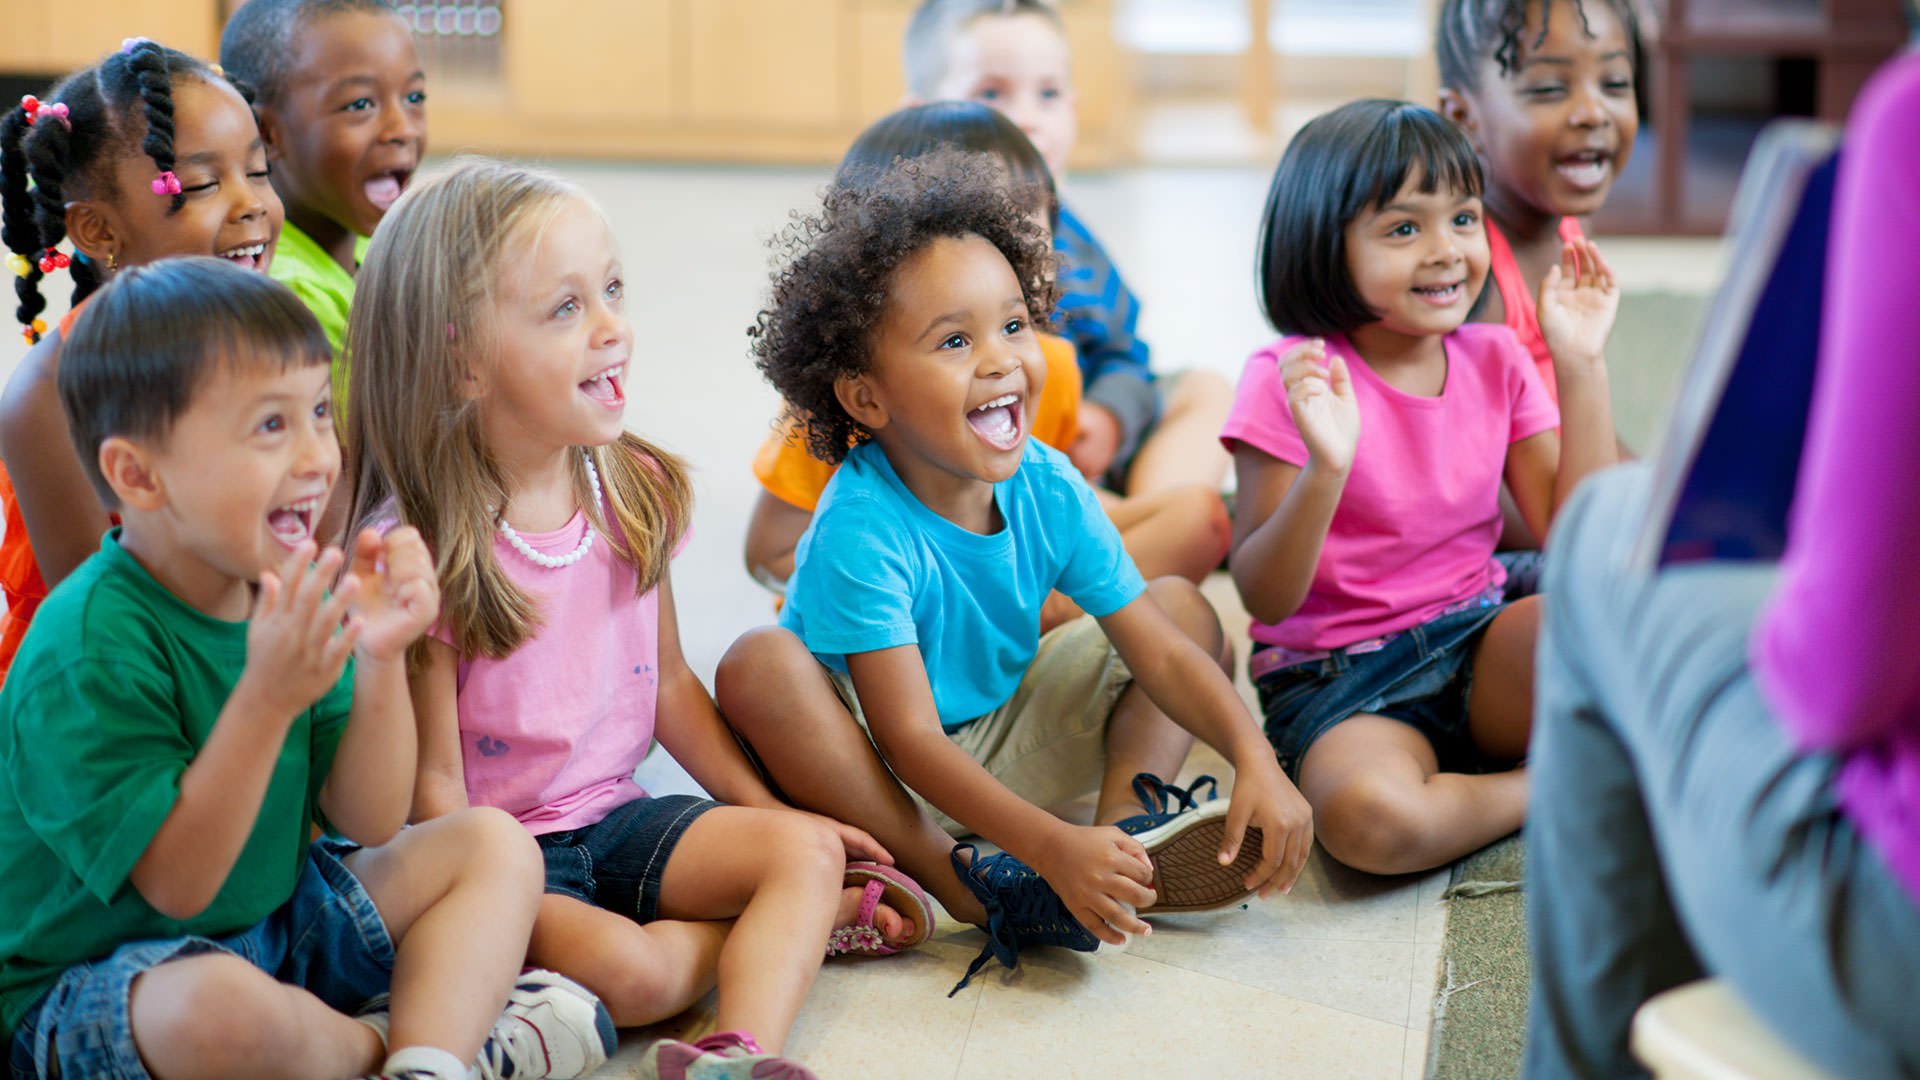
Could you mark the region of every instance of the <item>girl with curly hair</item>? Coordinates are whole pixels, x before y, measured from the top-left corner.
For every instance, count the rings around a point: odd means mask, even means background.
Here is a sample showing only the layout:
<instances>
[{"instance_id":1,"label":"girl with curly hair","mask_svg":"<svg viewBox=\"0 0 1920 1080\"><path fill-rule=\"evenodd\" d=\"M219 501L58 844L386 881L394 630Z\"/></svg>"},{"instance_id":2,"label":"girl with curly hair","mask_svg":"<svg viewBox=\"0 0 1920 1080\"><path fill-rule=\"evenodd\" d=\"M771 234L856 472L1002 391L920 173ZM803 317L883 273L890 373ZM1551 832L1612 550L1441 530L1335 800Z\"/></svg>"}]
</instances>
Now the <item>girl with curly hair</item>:
<instances>
[{"instance_id":1,"label":"girl with curly hair","mask_svg":"<svg viewBox=\"0 0 1920 1080\"><path fill-rule=\"evenodd\" d=\"M822 212L789 229L771 301L753 330L758 364L805 426L812 453L839 466L801 543L780 626L749 632L724 658L715 683L725 714L796 803L869 829L954 915L987 929L990 938L967 977L993 956L1012 967L1022 944L1056 944L1086 951L1148 930L1139 913L1220 907L1291 884L1311 844L1310 816L1224 673L1232 661L1215 613L1189 580L1143 581L1095 496L1065 455L1030 438L1045 370L1038 338L1056 299L1054 256L1031 210L1046 199L992 155L943 148L895 163L876 176L830 186ZM1232 796L1183 813L1141 815L1134 780L1175 776L1196 734L1221 750L1239 773ZM1099 788L1093 826L1070 825L1040 809ZM1040 634L1040 606L1057 589L1091 615ZM979 833L1004 851L984 858L948 834Z\"/></svg>"}]
</instances>

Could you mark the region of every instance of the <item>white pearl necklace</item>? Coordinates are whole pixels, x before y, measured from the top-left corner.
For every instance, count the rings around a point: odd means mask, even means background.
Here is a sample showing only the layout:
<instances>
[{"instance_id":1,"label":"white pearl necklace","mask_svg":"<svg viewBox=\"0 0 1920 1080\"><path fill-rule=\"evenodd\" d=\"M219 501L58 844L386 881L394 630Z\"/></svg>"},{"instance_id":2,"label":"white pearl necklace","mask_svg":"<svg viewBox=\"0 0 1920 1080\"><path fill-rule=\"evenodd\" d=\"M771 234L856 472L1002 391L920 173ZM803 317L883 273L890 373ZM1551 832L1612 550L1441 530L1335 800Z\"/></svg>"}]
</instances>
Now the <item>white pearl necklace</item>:
<instances>
[{"instance_id":1,"label":"white pearl necklace","mask_svg":"<svg viewBox=\"0 0 1920 1080\"><path fill-rule=\"evenodd\" d=\"M498 526L499 531L515 549L531 562L548 569L557 569L572 565L587 555L593 545L595 534L590 517L584 534L576 549L564 555L554 556L540 552L527 543L502 516ZM602 491L597 471L590 454L583 451L585 463L592 491L592 505L598 506L602 499Z\"/></svg>"}]
</instances>

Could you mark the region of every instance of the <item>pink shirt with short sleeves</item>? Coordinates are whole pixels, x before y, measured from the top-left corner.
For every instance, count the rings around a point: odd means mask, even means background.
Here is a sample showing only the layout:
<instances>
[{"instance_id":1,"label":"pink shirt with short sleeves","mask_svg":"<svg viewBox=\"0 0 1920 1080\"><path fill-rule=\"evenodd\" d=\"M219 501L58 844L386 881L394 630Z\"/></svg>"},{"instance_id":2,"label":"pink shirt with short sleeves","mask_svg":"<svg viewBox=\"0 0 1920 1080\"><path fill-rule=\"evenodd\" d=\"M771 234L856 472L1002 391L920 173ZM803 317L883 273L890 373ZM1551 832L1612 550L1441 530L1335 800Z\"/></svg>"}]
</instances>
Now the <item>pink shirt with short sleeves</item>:
<instances>
[{"instance_id":1,"label":"pink shirt with short sleeves","mask_svg":"<svg viewBox=\"0 0 1920 1080\"><path fill-rule=\"evenodd\" d=\"M1299 650L1336 649L1426 622L1504 582L1506 573L1492 557L1503 523L1498 499L1509 445L1558 426L1559 416L1530 357L1506 325L1467 324L1443 338L1449 366L1441 394L1427 398L1397 390L1375 374L1343 335L1326 338L1328 354L1343 356L1352 375L1362 425L1354 460L1307 595L1296 613L1276 625L1252 621L1253 640ZM1255 352L1246 363L1221 439L1230 451L1241 442L1302 468L1309 457L1289 410L1277 360L1298 338L1285 338Z\"/></svg>"},{"instance_id":2,"label":"pink shirt with short sleeves","mask_svg":"<svg viewBox=\"0 0 1920 1080\"><path fill-rule=\"evenodd\" d=\"M465 781L470 803L507 810L537 835L590 826L618 806L647 794L631 776L652 745L658 684L658 590L636 596L637 575L601 534L581 561L558 569L537 566L497 534L493 551L510 580L534 598L543 621L532 638L505 659L463 659L457 670L457 707ZM557 557L574 551L589 524L582 511L557 532L520 535L536 551ZM433 636L450 640L443 626Z\"/></svg>"}]
</instances>

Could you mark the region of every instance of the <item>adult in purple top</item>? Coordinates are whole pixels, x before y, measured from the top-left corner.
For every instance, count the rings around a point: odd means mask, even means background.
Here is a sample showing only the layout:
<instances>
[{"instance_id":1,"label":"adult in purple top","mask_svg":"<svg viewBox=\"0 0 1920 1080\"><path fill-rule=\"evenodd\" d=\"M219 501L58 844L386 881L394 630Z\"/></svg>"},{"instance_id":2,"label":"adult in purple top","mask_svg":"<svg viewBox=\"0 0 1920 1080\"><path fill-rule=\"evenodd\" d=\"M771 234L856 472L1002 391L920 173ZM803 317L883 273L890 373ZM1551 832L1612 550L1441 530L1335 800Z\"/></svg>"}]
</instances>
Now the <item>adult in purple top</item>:
<instances>
[{"instance_id":1,"label":"adult in purple top","mask_svg":"<svg viewBox=\"0 0 1920 1080\"><path fill-rule=\"evenodd\" d=\"M1818 1065L1847 1078L1920 1076L1920 1034L1909 990L1920 959L1920 574L1909 563L1920 548L1920 424L1920 308L1907 295L1911 252L1920 246L1920 51L1890 61L1860 97L1851 120L1835 196L1819 374L1786 557L1781 564L1697 564L1632 578L1620 567L1625 535L1642 519L1651 483L1645 468L1625 468L1599 478L1565 511L1549 565L1532 757L1529 906L1535 976L1525 1074L1530 1078L1645 1075L1627 1051L1631 1013L1649 995L1707 972L1724 976L1769 1026Z\"/></svg>"}]
</instances>

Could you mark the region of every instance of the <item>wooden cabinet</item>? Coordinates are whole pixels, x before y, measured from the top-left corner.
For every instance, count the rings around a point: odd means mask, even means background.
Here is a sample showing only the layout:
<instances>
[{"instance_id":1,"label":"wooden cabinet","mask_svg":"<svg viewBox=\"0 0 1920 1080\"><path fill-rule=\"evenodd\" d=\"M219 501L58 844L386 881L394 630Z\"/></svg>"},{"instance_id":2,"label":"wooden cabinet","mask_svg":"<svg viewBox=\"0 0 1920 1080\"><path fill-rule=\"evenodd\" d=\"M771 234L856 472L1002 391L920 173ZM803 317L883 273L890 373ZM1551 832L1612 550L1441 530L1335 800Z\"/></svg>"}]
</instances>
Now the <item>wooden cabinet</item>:
<instances>
[{"instance_id":1,"label":"wooden cabinet","mask_svg":"<svg viewBox=\"0 0 1920 1080\"><path fill-rule=\"evenodd\" d=\"M496 78L443 77L429 58L430 122L433 147L508 154L784 163L832 163L860 130L898 105L904 90L899 58L901 38L916 0L539 0L505 0L501 72ZM1116 161L1120 54L1112 34L1113 0L1061 0L1061 11L1072 42L1082 115L1075 164L1096 167Z\"/></svg>"},{"instance_id":2,"label":"wooden cabinet","mask_svg":"<svg viewBox=\"0 0 1920 1080\"><path fill-rule=\"evenodd\" d=\"M118 48L126 37L143 36L196 55L212 57L217 51L222 16L218 0L170 0L164 3L151 0L7 0L0 35L0 73L55 77L90 64Z\"/></svg>"},{"instance_id":3,"label":"wooden cabinet","mask_svg":"<svg viewBox=\"0 0 1920 1080\"><path fill-rule=\"evenodd\" d=\"M916 0L484 0L401 6L428 26L434 15L486 6L499 16L498 40L421 36L428 71L430 143L438 153L466 150L498 154L789 163L834 163L859 131L898 104L903 94L900 41ZM7 0L6 32L0 35L0 71L49 76L84 66L136 33L211 59L217 52L220 27L236 0ZM1117 160L1121 58L1112 31L1114 0L1059 0L1071 42L1081 114L1075 164L1098 167Z\"/></svg>"}]
</instances>

